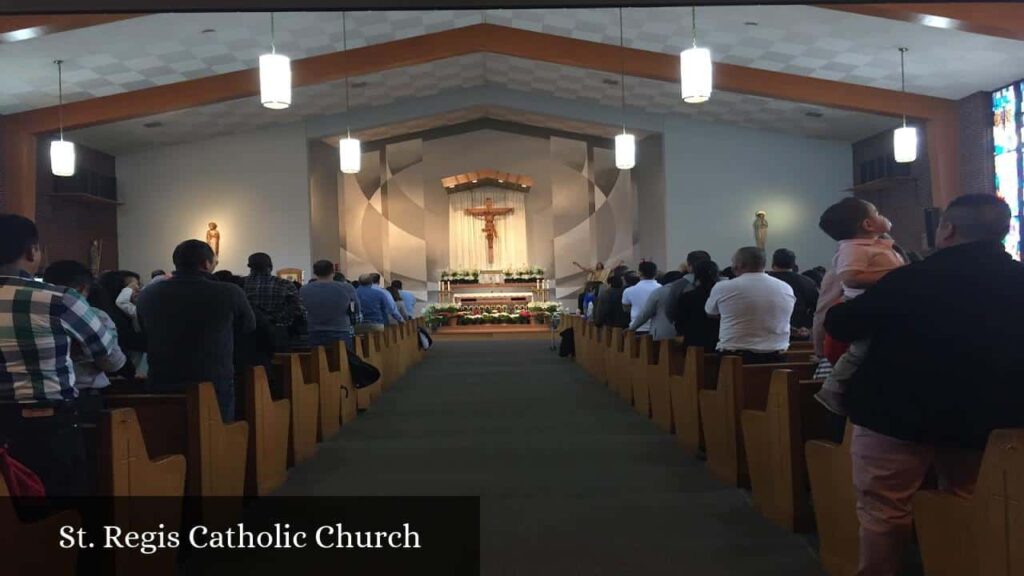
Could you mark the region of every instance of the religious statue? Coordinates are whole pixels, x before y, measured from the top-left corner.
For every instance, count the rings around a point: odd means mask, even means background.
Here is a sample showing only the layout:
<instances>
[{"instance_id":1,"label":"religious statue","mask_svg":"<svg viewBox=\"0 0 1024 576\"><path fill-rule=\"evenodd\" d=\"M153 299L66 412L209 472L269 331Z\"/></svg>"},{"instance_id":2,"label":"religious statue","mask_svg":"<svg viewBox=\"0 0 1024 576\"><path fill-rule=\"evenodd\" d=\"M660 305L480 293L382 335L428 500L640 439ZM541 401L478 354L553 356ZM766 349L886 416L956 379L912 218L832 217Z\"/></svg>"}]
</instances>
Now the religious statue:
<instances>
[{"instance_id":1,"label":"religious statue","mask_svg":"<svg viewBox=\"0 0 1024 576\"><path fill-rule=\"evenodd\" d=\"M470 216L484 220L484 226L481 231L484 233L488 247L488 263L493 265L494 261L493 247L494 241L498 236L494 220L497 217L508 215L514 212L514 208L495 208L491 198L486 198L485 205L481 207L465 209L465 213Z\"/></svg>"},{"instance_id":2,"label":"religious statue","mask_svg":"<svg viewBox=\"0 0 1024 576\"><path fill-rule=\"evenodd\" d=\"M753 222L754 236L757 247L763 251L766 249L767 240L768 224L765 211L757 211L755 215L755 221Z\"/></svg>"},{"instance_id":3,"label":"religious statue","mask_svg":"<svg viewBox=\"0 0 1024 576\"><path fill-rule=\"evenodd\" d=\"M215 255L219 256L220 240L220 233L215 222L211 222L208 224L209 228L206 235L206 243L210 245Z\"/></svg>"},{"instance_id":4,"label":"religious statue","mask_svg":"<svg viewBox=\"0 0 1024 576\"><path fill-rule=\"evenodd\" d=\"M92 240L89 251L89 267L94 277L98 277L101 269L102 240Z\"/></svg>"}]
</instances>

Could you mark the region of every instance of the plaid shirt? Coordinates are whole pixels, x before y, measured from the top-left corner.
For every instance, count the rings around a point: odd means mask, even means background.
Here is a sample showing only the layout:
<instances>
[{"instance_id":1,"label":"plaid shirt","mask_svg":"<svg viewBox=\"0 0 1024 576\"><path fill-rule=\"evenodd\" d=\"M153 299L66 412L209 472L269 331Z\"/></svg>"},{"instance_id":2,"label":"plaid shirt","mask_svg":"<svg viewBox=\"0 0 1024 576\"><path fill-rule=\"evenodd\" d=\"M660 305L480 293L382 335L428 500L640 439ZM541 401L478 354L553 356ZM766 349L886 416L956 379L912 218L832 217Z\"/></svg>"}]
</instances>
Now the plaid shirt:
<instances>
[{"instance_id":1,"label":"plaid shirt","mask_svg":"<svg viewBox=\"0 0 1024 576\"><path fill-rule=\"evenodd\" d=\"M69 400L76 398L74 367L71 358L71 342L75 341L88 351L100 367L115 353L116 334L106 329L91 307L78 292L36 281L24 274L20 277L0 276L0 399L26 403Z\"/></svg>"},{"instance_id":2,"label":"plaid shirt","mask_svg":"<svg viewBox=\"0 0 1024 576\"><path fill-rule=\"evenodd\" d=\"M291 281L268 274L253 274L245 278L244 285L244 291L252 307L261 311L265 314L270 322L276 326L291 326L296 319L305 315L297 289Z\"/></svg>"}]
</instances>

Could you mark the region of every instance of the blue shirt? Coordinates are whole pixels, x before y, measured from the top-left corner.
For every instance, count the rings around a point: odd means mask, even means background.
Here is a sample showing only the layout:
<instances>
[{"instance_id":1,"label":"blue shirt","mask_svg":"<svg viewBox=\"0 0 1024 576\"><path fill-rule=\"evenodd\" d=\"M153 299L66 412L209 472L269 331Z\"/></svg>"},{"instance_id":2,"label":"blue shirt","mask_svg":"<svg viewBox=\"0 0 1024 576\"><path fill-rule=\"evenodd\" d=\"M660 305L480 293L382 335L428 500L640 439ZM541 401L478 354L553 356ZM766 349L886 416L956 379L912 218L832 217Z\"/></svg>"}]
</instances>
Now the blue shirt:
<instances>
[{"instance_id":1,"label":"blue shirt","mask_svg":"<svg viewBox=\"0 0 1024 576\"><path fill-rule=\"evenodd\" d=\"M388 305L388 295L385 291L376 289L367 285L362 285L355 289L362 313L364 323L384 325L388 323L387 319L390 313Z\"/></svg>"},{"instance_id":2,"label":"blue shirt","mask_svg":"<svg viewBox=\"0 0 1024 576\"><path fill-rule=\"evenodd\" d=\"M399 311L396 303L392 295L384 288L379 285L371 285L372 288L380 292L384 295L390 317L394 318L398 324L404 322L404 318ZM383 324L387 324L386 320Z\"/></svg>"},{"instance_id":3,"label":"blue shirt","mask_svg":"<svg viewBox=\"0 0 1024 576\"><path fill-rule=\"evenodd\" d=\"M414 311L416 302L416 296L411 292L405 290L401 290L400 292L406 312L411 319L414 315Z\"/></svg>"},{"instance_id":4,"label":"blue shirt","mask_svg":"<svg viewBox=\"0 0 1024 576\"><path fill-rule=\"evenodd\" d=\"M349 313L350 304L356 299L355 289L349 284L326 280L319 280L301 287L300 295L307 311L308 328L309 332L349 333L352 329Z\"/></svg>"}]
</instances>

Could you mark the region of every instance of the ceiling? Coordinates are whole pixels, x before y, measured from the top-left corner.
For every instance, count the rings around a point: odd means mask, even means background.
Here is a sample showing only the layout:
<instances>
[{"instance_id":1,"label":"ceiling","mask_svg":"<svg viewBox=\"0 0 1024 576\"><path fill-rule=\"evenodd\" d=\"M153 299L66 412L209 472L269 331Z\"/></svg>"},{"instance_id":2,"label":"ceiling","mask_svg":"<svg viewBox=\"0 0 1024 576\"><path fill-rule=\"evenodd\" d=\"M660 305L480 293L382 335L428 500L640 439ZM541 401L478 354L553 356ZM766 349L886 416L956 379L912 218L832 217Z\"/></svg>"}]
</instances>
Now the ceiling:
<instances>
[{"instance_id":1,"label":"ceiling","mask_svg":"<svg viewBox=\"0 0 1024 576\"><path fill-rule=\"evenodd\" d=\"M353 78L350 107L355 110L383 106L396 102L446 92L485 85L618 107L621 96L618 76L585 69L491 54L474 54ZM88 128L68 133L75 141L114 155L143 147L195 141L299 120L306 117L344 112L344 80L295 89L291 108L281 111L267 111L254 97ZM650 113L681 116L810 137L852 142L894 127L898 121L887 117L725 92L717 92L709 102L697 106L685 104L680 100L677 85L651 80L626 78L627 105ZM574 130L548 123L549 128L603 136L610 135L609 128ZM394 128L379 127L395 137ZM155 122L161 123L159 127L145 127Z\"/></svg>"},{"instance_id":2,"label":"ceiling","mask_svg":"<svg viewBox=\"0 0 1024 576\"><path fill-rule=\"evenodd\" d=\"M712 48L715 61L890 89L898 86L898 46L908 46L908 89L916 93L957 99L979 90L993 89L1024 76L1024 42L801 5L786 6L704 7L698 9L699 42ZM0 45L0 115L55 104L57 91L53 59L65 59L66 98L70 101L107 95L254 67L270 44L269 15L256 13L180 13L151 15ZM618 43L618 11L606 9L550 9L530 10L354 12L348 15L348 46L358 47L484 22L600 42ZM688 8L637 8L624 10L625 45L646 50L675 53L691 44ZM342 49L341 15L335 12L300 12L277 14L277 50L298 59Z\"/></svg>"}]
</instances>

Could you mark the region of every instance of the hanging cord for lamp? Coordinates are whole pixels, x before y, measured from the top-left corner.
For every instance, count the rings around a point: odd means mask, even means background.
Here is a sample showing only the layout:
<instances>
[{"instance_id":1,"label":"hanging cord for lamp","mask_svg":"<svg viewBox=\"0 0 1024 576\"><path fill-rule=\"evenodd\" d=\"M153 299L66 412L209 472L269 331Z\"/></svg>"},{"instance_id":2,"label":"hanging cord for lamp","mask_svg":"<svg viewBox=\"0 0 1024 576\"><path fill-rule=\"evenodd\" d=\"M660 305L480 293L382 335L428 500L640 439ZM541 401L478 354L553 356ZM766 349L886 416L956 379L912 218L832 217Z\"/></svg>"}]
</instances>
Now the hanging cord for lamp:
<instances>
[{"instance_id":1,"label":"hanging cord for lamp","mask_svg":"<svg viewBox=\"0 0 1024 576\"><path fill-rule=\"evenodd\" d=\"M901 91L904 95L906 93L905 76L905 54L909 49L905 47L898 48L900 52L901 74ZM906 114L904 111L902 119L904 128L907 124L906 119Z\"/></svg>"},{"instance_id":2,"label":"hanging cord for lamp","mask_svg":"<svg viewBox=\"0 0 1024 576\"><path fill-rule=\"evenodd\" d=\"M276 54L275 24L275 15L272 11L270 14L271 46L272 46L272 53Z\"/></svg>"},{"instance_id":3,"label":"hanging cord for lamp","mask_svg":"<svg viewBox=\"0 0 1024 576\"><path fill-rule=\"evenodd\" d=\"M697 40L696 42L697 35L696 12L696 8L694 4L691 8L692 30L692 36L693 48L697 48Z\"/></svg>"},{"instance_id":4,"label":"hanging cord for lamp","mask_svg":"<svg viewBox=\"0 0 1024 576\"><path fill-rule=\"evenodd\" d=\"M626 133L626 98L625 75L624 33L623 30L623 9L619 7L620 46L620 80L621 102L623 133Z\"/></svg>"},{"instance_id":5,"label":"hanging cord for lamp","mask_svg":"<svg viewBox=\"0 0 1024 576\"><path fill-rule=\"evenodd\" d=\"M63 126L63 106L62 83L62 68L63 60L57 60L54 61L58 68L58 103L59 101L58 110L59 130L60 140L64 141Z\"/></svg>"},{"instance_id":6,"label":"hanging cord for lamp","mask_svg":"<svg viewBox=\"0 0 1024 576\"><path fill-rule=\"evenodd\" d=\"M350 105L350 82L351 72L346 74L345 81L345 110L346 120L348 125L347 130L347 137L351 138L350 122L348 120ZM343 51L345 54L346 59L348 59L347 48L347 31L346 12L342 12L341 16L342 22L342 31Z\"/></svg>"}]
</instances>

